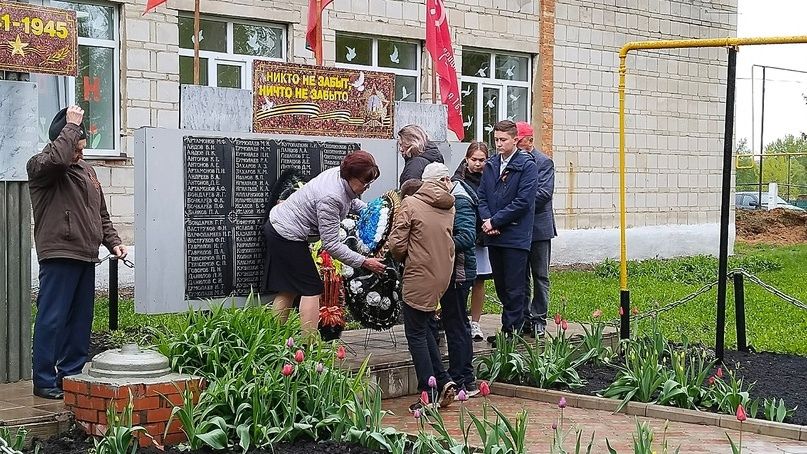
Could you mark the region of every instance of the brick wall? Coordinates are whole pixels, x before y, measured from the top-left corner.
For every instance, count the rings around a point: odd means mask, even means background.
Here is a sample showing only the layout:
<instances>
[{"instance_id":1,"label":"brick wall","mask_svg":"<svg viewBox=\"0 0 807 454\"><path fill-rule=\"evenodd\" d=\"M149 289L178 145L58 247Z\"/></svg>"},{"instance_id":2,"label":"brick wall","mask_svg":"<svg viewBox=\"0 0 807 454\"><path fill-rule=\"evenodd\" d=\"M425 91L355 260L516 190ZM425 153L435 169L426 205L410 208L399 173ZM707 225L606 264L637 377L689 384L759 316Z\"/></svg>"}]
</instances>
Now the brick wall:
<instances>
[{"instance_id":1,"label":"brick wall","mask_svg":"<svg viewBox=\"0 0 807 454\"><path fill-rule=\"evenodd\" d=\"M618 228L618 49L628 41L736 36L737 0L696 1L672 0L556 0L555 12L554 85L554 158L557 171L555 204L559 228ZM626 102L628 217L628 226L714 223L719 221L719 203L727 53L725 49L680 50L630 52L628 59L627 94Z\"/></svg>"}]
</instances>

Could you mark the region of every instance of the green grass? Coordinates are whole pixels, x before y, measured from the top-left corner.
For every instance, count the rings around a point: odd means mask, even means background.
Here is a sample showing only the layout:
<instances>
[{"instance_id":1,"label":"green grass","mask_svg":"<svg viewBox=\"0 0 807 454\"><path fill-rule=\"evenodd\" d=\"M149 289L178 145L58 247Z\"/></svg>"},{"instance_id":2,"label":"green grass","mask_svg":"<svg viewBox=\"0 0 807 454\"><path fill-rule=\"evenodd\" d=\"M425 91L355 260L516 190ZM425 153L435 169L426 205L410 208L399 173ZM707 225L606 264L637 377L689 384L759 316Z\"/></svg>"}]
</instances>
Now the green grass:
<instances>
[{"instance_id":1,"label":"green grass","mask_svg":"<svg viewBox=\"0 0 807 454\"><path fill-rule=\"evenodd\" d=\"M709 257L691 257L671 260L650 260L630 263L629 284L632 305L643 312L679 299L697 290L716 276L717 260ZM564 270L551 272L551 293L550 316L565 306L565 317L574 321L588 322L594 309L602 309L605 321L618 318L619 285L618 264L611 261L596 266L593 271ZM793 353L807 355L807 311L795 307L746 281L746 313L748 340L757 350ZM807 245L780 247L739 245L729 266L743 266L766 282L803 302L807 302ZM713 346L715 339L716 311L716 287L690 302L660 316L659 323L665 335L674 340L679 340L683 332L690 340ZM135 340L141 340L148 327L167 327L173 330L183 329L186 323L185 314L155 315L135 314L132 299L121 299L119 307L119 331L113 333L113 339L121 341L135 335ZM727 319L726 342L730 349L736 345L733 287L730 283L727 289ZM108 331L108 302L106 298L97 298L93 330L97 332ZM500 313L501 309L489 280L485 313ZM649 330L649 320L639 324L640 331Z\"/></svg>"},{"instance_id":2,"label":"green grass","mask_svg":"<svg viewBox=\"0 0 807 454\"><path fill-rule=\"evenodd\" d=\"M629 269L629 285L632 305L642 311L650 310L677 300L697 290L716 276L717 260L703 256L669 260L653 260L631 263ZM748 342L758 350L803 354L807 354L807 311L797 308L745 280L747 334ZM581 271L567 270L551 272L550 316L565 307L565 318L576 321L589 321L594 309L602 309L605 321L618 318L619 287L618 268L613 272L615 264L611 262L597 266L594 271ZM807 287L803 284L807 276L807 245L779 247L739 245L729 267L742 266L769 284L803 302L807 302ZM682 332L691 340L714 346L716 327L716 288L682 306L660 315L659 322L663 332L673 340L680 339ZM730 283L727 289L727 322L726 337L727 346L736 347L736 337L733 287ZM492 282L488 282L488 301L485 306L485 313L499 313L500 309L493 289ZM649 320L639 324L639 331L649 330Z\"/></svg>"}]
</instances>

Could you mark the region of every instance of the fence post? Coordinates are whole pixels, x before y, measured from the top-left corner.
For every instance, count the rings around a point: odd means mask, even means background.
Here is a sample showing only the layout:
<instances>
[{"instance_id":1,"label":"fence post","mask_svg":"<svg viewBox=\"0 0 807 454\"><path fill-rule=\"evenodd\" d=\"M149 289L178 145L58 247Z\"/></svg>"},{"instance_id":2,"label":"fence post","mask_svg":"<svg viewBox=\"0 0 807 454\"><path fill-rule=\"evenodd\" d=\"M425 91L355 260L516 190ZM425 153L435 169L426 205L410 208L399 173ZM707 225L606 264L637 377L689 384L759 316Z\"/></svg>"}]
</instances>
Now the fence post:
<instances>
[{"instance_id":1,"label":"fence post","mask_svg":"<svg viewBox=\"0 0 807 454\"><path fill-rule=\"evenodd\" d=\"M736 329L737 331L737 345L738 351L748 352L746 332L745 301L744 294L744 279L742 273L737 272L733 274L734 285L735 303Z\"/></svg>"},{"instance_id":2,"label":"fence post","mask_svg":"<svg viewBox=\"0 0 807 454\"><path fill-rule=\"evenodd\" d=\"M118 275L119 263L117 258L113 256L109 260L109 321L109 330L113 331L118 329L118 304L119 306Z\"/></svg>"}]
</instances>

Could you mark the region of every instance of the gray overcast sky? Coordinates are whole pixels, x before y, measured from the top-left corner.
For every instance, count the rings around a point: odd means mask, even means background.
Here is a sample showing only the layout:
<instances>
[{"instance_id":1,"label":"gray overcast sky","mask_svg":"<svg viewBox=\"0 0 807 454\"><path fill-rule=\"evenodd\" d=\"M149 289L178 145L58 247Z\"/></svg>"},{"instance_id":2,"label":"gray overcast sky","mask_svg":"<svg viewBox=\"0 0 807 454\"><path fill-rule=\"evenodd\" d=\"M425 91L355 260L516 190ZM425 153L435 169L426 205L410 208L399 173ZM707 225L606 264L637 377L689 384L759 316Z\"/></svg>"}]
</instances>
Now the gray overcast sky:
<instances>
[{"instance_id":1,"label":"gray overcast sky","mask_svg":"<svg viewBox=\"0 0 807 454\"><path fill-rule=\"evenodd\" d=\"M798 45L750 46L741 47L738 54L736 116L736 140L747 138L753 152L758 153L760 148L760 129L762 68L754 68L754 96L752 112L752 64L765 65L807 71L807 44ZM787 134L807 133L807 104L801 94L807 93L807 74L768 69L766 76L764 139L766 144ZM807 35L807 0L739 0L738 35L742 37L800 35Z\"/></svg>"}]
</instances>

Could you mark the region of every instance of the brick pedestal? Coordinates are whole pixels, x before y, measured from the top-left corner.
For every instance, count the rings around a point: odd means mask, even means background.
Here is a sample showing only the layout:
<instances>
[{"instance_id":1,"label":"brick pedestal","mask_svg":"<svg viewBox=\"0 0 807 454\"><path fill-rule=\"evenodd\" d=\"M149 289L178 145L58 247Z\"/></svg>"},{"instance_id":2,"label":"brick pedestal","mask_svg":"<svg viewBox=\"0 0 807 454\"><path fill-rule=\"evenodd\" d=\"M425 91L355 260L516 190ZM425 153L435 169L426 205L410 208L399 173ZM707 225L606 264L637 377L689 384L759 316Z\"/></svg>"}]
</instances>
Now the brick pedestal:
<instances>
[{"instance_id":1,"label":"brick pedestal","mask_svg":"<svg viewBox=\"0 0 807 454\"><path fill-rule=\"evenodd\" d=\"M64 393L64 402L67 408L74 413L76 421L89 435L102 436L108 428L106 412L110 402L114 402L118 412L123 411L131 396L133 407L132 424L144 427L157 444L173 445L187 440L177 417L171 423L167 432L166 430L173 408L182 405L182 392L187 388L193 392L194 402L198 401L199 395L204 386L203 380L199 377L177 374L164 375L158 378L128 379L119 379L99 378L83 374L66 378L63 383ZM152 442L148 437L139 434L139 446L149 446Z\"/></svg>"}]
</instances>

